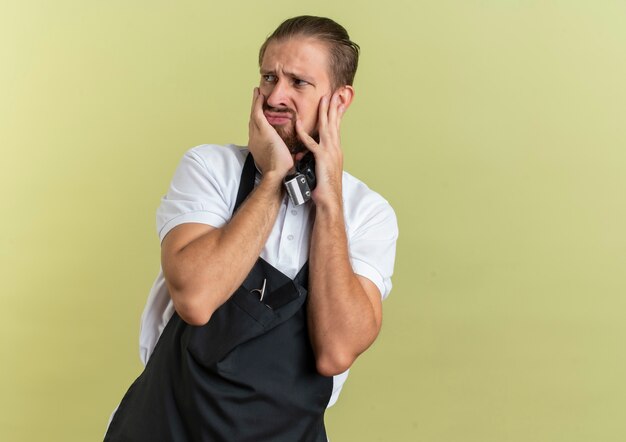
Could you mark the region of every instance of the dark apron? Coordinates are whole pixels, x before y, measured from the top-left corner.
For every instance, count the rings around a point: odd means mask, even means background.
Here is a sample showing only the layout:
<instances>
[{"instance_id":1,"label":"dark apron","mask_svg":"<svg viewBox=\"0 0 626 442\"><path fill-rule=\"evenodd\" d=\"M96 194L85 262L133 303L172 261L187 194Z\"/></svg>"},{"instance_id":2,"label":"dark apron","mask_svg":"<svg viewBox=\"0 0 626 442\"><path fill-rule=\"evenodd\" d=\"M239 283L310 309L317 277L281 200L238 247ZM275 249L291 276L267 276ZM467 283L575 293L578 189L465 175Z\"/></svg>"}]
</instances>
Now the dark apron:
<instances>
[{"instance_id":1,"label":"dark apron","mask_svg":"<svg viewBox=\"0 0 626 442\"><path fill-rule=\"evenodd\" d=\"M322 442L327 440L323 417L332 392L333 380L317 373L307 328L306 303L308 280L308 262L299 272L295 279L290 279L260 257L242 284L228 300L214 312L205 326L190 326L175 313L165 327L143 372L131 386L121 402L107 431L104 441L231 441L242 442L283 441L288 442L301 441ZM235 211L254 187L255 168L252 156L248 155L243 169ZM263 301L255 290L263 286L264 278L266 285Z\"/></svg>"}]
</instances>

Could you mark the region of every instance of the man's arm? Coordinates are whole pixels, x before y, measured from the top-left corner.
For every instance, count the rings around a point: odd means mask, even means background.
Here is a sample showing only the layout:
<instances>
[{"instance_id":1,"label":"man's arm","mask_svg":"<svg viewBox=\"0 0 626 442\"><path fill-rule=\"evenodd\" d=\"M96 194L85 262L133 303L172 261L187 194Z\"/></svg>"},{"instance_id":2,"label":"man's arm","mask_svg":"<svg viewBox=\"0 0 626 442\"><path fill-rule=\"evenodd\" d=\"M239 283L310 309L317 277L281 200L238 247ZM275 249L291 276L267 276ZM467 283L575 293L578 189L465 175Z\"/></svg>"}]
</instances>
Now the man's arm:
<instances>
[{"instance_id":1,"label":"man's arm","mask_svg":"<svg viewBox=\"0 0 626 442\"><path fill-rule=\"evenodd\" d=\"M194 223L181 224L170 231L163 240L161 257L164 275L169 292L177 312L185 322L194 325L202 325L208 322L213 312L226 301L242 282L256 261L271 230L277 214L281 199L280 187L281 183L264 176L260 184L238 210L229 223L220 228Z\"/></svg>"},{"instance_id":2,"label":"man's arm","mask_svg":"<svg viewBox=\"0 0 626 442\"><path fill-rule=\"evenodd\" d=\"M162 266L166 283L176 311L184 321L194 325L202 325L208 322L213 312L226 301L243 281L256 261L273 227L282 198L282 179L293 165L293 159L284 143L262 114L263 97L255 87L249 129L249 149L263 173L261 181L227 224L220 228L194 223L182 224L171 230L162 241Z\"/></svg>"},{"instance_id":3,"label":"man's arm","mask_svg":"<svg viewBox=\"0 0 626 442\"><path fill-rule=\"evenodd\" d=\"M343 215L339 208L324 208L316 207L316 217L311 240L310 263L310 297L308 307L312 343L316 356L317 369L320 373L328 376L342 373L350 367L356 358L372 344L377 336L381 326L382 316L381 294L375 284L368 279L354 273L350 264Z\"/></svg>"},{"instance_id":4,"label":"man's arm","mask_svg":"<svg viewBox=\"0 0 626 442\"><path fill-rule=\"evenodd\" d=\"M316 161L317 186L313 194L315 205L315 220L311 239L308 313L309 329L318 371L322 374L329 376L341 373L349 368L357 357L373 343L381 327L382 317L381 295L375 284L368 279L354 273L350 262L343 214L342 189L343 158L339 138L339 128L342 115L352 99L352 88L347 91L343 89L333 94L332 98L325 97L320 103L319 122L320 143L316 142L302 130L302 126L297 122L298 134L309 150L314 153Z\"/></svg>"}]
</instances>

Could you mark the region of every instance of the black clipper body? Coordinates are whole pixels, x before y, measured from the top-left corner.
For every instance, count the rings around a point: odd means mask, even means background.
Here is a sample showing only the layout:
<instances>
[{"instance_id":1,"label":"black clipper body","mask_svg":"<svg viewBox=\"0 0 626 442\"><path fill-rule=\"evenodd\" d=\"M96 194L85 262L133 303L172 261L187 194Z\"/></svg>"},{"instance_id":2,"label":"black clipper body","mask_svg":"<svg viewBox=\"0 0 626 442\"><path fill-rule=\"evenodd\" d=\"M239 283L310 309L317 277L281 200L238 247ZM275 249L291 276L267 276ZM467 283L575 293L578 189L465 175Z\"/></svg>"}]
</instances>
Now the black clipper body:
<instances>
[{"instance_id":1,"label":"black clipper body","mask_svg":"<svg viewBox=\"0 0 626 442\"><path fill-rule=\"evenodd\" d=\"M316 184L314 155L309 151L295 166L295 173L289 175L284 178L284 185L293 204L297 206L305 203L311 199L311 194L315 188Z\"/></svg>"}]
</instances>

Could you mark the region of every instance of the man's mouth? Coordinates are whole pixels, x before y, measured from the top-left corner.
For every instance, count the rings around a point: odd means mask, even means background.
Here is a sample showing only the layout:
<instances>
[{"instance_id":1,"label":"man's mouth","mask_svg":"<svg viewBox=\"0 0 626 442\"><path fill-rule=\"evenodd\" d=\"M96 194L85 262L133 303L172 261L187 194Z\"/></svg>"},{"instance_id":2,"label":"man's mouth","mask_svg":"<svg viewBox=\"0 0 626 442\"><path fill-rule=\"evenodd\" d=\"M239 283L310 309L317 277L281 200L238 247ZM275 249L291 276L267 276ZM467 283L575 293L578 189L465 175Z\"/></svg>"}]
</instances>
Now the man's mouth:
<instances>
[{"instance_id":1,"label":"man's mouth","mask_svg":"<svg viewBox=\"0 0 626 442\"><path fill-rule=\"evenodd\" d=\"M264 113L265 116L270 125L281 125L286 124L292 121L292 115L289 111L275 112L265 110Z\"/></svg>"}]
</instances>

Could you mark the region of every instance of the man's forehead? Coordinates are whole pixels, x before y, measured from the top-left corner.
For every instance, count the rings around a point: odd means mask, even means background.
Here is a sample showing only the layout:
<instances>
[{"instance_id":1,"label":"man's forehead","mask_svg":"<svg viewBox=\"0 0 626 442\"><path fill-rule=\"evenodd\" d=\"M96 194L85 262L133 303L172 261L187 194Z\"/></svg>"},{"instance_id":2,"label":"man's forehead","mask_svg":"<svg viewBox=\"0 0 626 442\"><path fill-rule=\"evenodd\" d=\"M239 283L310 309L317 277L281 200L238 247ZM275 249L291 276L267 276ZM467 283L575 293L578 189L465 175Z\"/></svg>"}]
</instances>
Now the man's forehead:
<instances>
[{"instance_id":1,"label":"man's forehead","mask_svg":"<svg viewBox=\"0 0 626 442\"><path fill-rule=\"evenodd\" d=\"M308 37L296 37L285 40L272 41L268 45L263 56L261 67L261 72L274 72L277 68L290 74L328 75L329 55L328 46L320 40Z\"/></svg>"}]
</instances>

